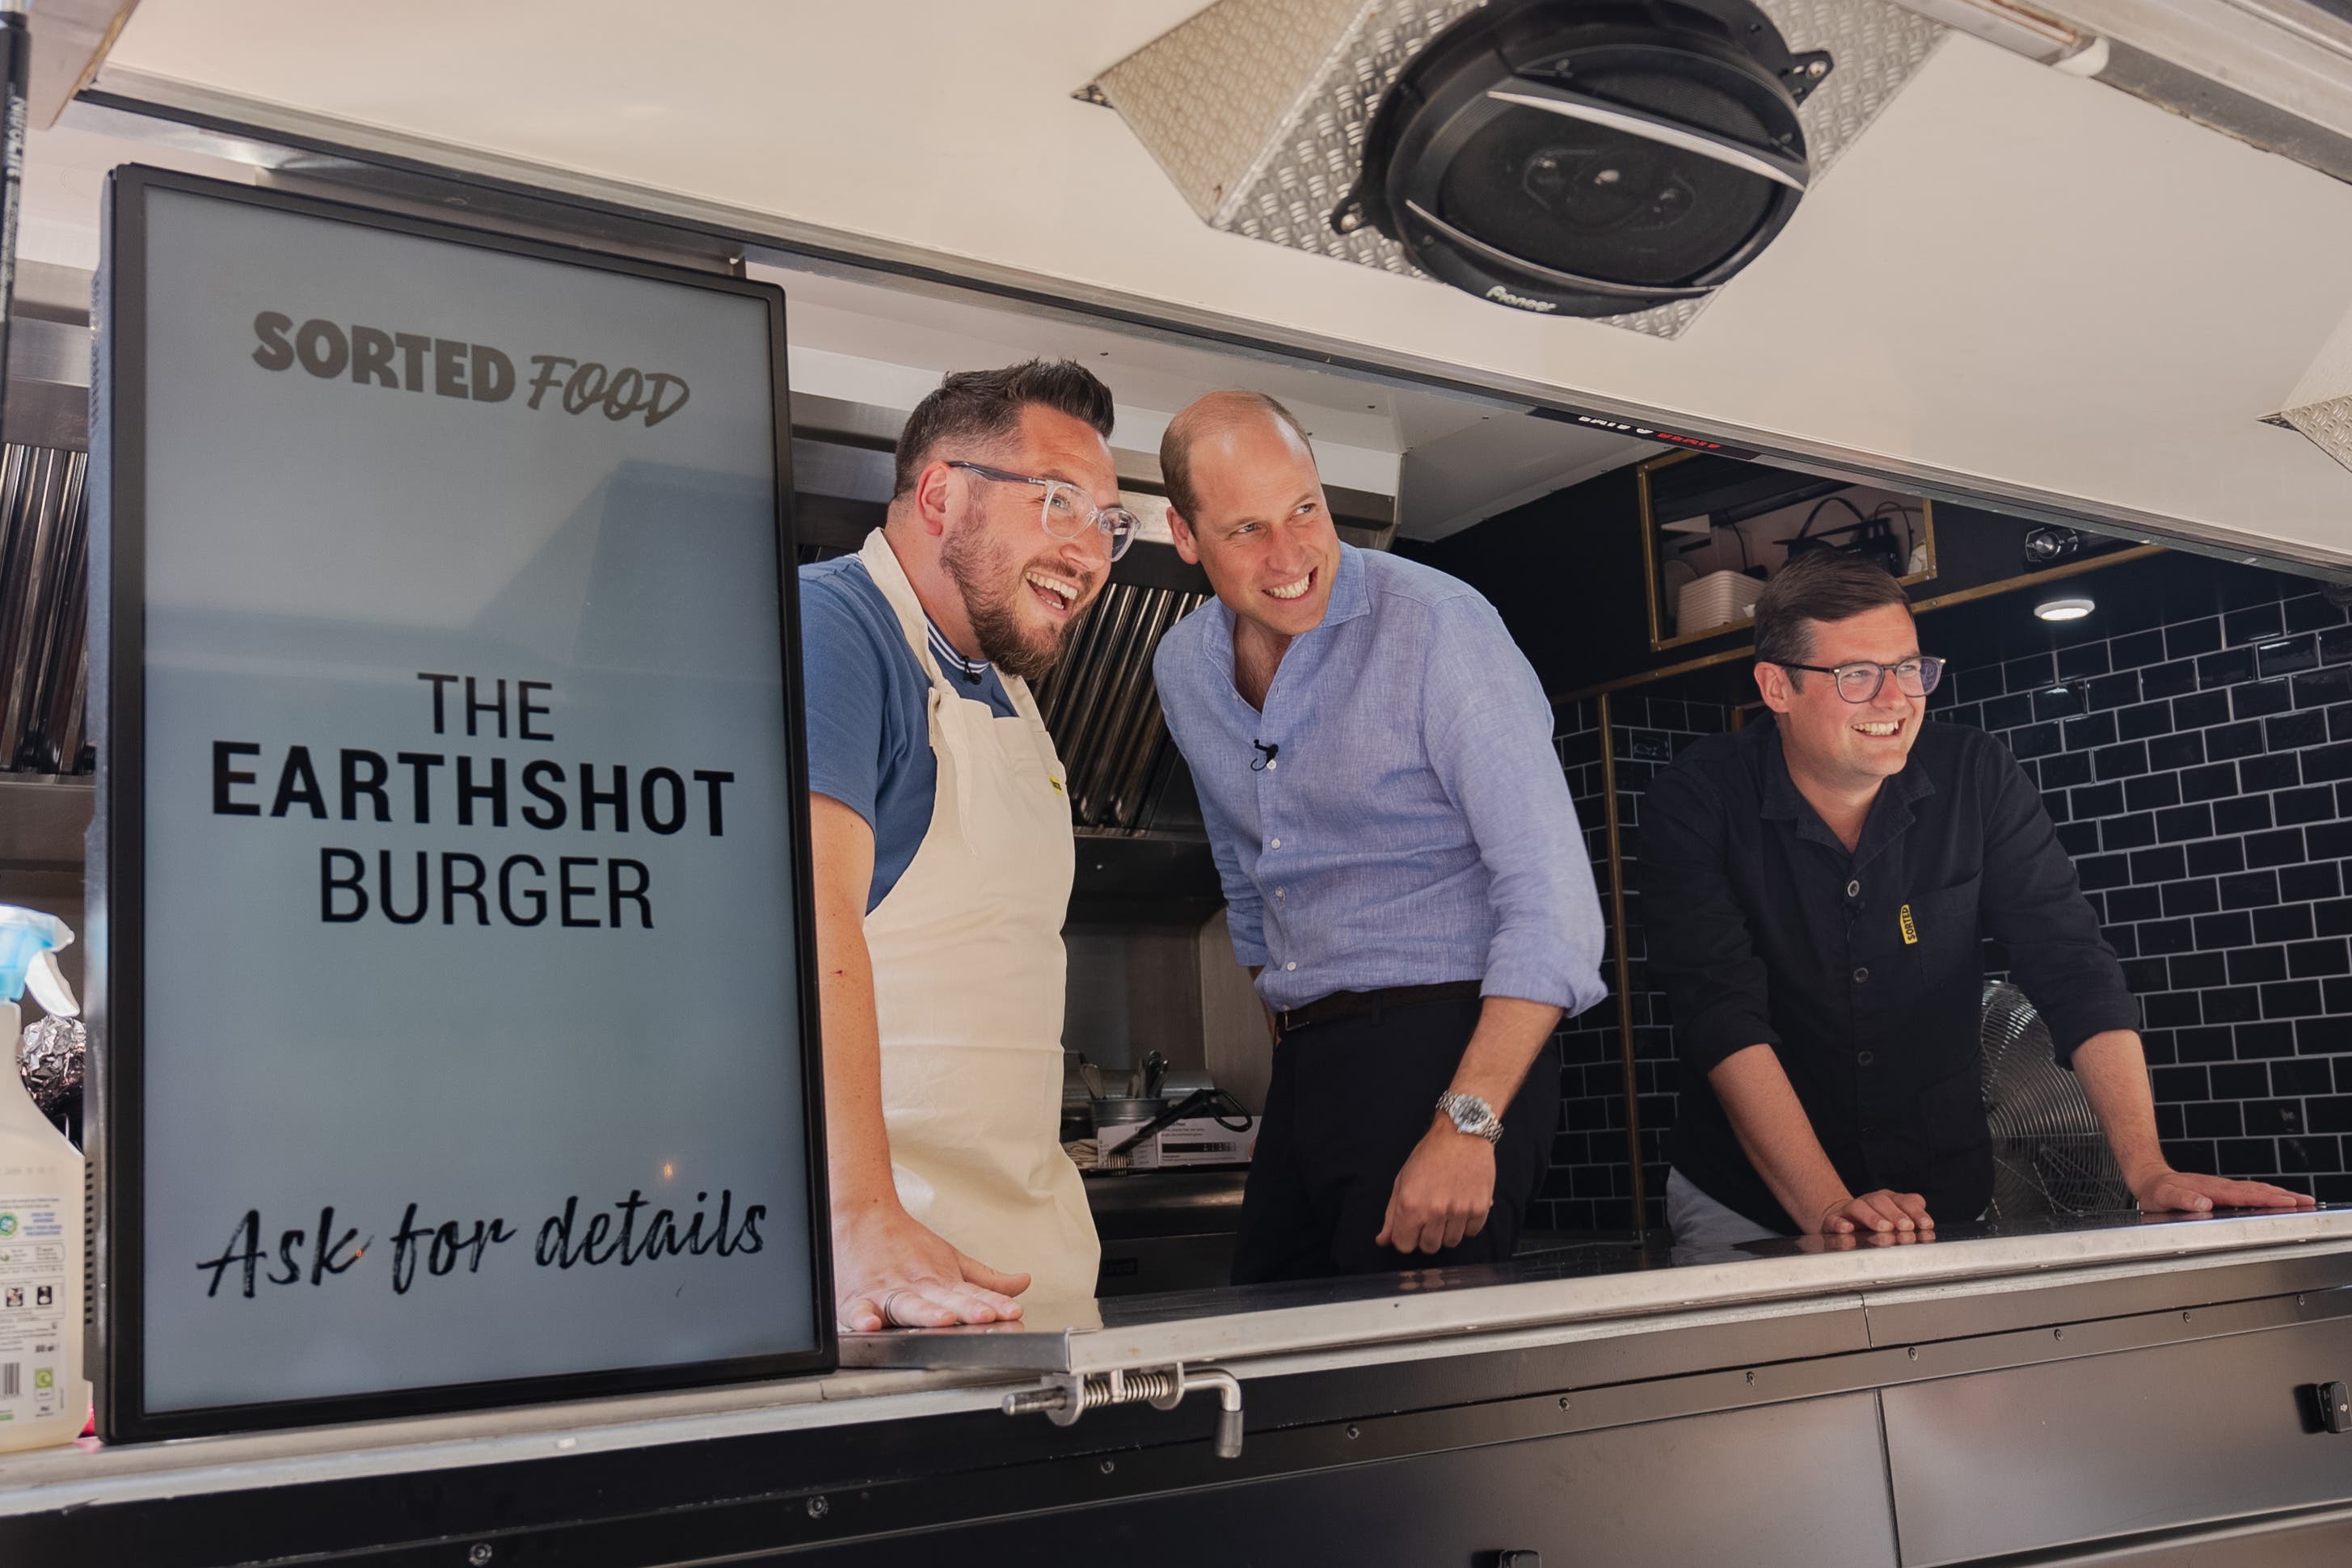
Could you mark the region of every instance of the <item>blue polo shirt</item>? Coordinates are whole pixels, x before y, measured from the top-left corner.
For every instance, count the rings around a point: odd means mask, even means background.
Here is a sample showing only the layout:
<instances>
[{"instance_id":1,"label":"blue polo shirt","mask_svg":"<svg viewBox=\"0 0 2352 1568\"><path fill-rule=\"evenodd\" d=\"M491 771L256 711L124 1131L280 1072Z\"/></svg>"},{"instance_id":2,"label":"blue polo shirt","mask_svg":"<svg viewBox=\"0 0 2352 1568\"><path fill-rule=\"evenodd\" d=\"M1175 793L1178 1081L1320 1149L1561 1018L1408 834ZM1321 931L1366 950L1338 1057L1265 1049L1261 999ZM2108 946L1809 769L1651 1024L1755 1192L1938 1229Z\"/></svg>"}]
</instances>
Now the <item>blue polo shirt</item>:
<instances>
[{"instance_id":1,"label":"blue polo shirt","mask_svg":"<svg viewBox=\"0 0 2352 1568\"><path fill-rule=\"evenodd\" d=\"M929 682L887 599L860 558L851 554L800 569L799 588L810 788L857 810L876 833L875 869L866 907L870 912L887 896L914 858L932 819L939 768L928 735ZM1017 712L992 666L962 658L933 626L929 628L931 652L952 686L1002 718Z\"/></svg>"}]
</instances>

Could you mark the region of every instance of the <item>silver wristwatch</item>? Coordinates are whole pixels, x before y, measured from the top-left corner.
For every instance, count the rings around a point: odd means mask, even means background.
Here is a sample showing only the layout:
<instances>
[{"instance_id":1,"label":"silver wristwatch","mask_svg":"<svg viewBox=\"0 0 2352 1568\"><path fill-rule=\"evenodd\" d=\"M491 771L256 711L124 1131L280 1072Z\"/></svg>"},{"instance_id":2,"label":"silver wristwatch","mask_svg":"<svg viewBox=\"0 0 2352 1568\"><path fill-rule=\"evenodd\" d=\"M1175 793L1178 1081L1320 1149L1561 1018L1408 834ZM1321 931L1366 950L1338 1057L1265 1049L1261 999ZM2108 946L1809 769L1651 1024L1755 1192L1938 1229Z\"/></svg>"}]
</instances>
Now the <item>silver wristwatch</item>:
<instances>
[{"instance_id":1,"label":"silver wristwatch","mask_svg":"<svg viewBox=\"0 0 2352 1568\"><path fill-rule=\"evenodd\" d=\"M1449 1117L1459 1132L1484 1139L1491 1144L1497 1142L1503 1131L1503 1124L1492 1107L1481 1098L1474 1095L1448 1092L1440 1095L1436 1102L1436 1109Z\"/></svg>"}]
</instances>

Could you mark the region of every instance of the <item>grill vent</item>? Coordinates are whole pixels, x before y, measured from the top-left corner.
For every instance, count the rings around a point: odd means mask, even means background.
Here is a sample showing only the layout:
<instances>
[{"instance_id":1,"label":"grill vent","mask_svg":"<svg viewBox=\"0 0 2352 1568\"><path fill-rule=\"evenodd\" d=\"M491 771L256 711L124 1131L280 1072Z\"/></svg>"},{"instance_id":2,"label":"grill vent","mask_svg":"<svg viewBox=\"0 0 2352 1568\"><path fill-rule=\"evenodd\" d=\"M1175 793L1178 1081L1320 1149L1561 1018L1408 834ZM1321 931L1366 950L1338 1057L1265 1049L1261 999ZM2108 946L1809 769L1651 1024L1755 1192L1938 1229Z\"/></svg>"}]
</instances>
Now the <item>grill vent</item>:
<instances>
[{"instance_id":1,"label":"grill vent","mask_svg":"<svg viewBox=\"0 0 2352 1568\"><path fill-rule=\"evenodd\" d=\"M86 452L9 444L0 450L0 771L51 774L88 773L91 763L84 756L89 541Z\"/></svg>"},{"instance_id":2,"label":"grill vent","mask_svg":"<svg viewBox=\"0 0 2352 1568\"><path fill-rule=\"evenodd\" d=\"M1142 832L1168 737L1152 678L1151 661L1161 636L1207 597L1200 593L1114 582L1079 627L1061 662L1036 688L1041 711L1065 764L1075 821L1080 828L1119 833Z\"/></svg>"}]
</instances>

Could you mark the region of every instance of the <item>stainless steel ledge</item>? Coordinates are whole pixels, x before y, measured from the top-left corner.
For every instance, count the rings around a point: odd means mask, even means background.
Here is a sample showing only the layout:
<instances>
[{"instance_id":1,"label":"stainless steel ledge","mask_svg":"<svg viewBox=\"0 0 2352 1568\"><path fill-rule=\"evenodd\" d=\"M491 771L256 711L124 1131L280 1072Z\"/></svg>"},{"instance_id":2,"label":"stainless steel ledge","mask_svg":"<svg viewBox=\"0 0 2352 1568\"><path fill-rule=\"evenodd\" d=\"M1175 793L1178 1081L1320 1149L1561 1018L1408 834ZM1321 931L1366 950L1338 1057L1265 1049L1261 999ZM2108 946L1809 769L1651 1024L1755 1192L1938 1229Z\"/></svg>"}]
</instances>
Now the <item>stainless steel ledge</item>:
<instances>
[{"instance_id":1,"label":"stainless steel ledge","mask_svg":"<svg viewBox=\"0 0 2352 1568\"><path fill-rule=\"evenodd\" d=\"M1762 1245L1753 1255L1720 1254L1677 1268L1601 1245L1522 1260L1506 1268L1456 1270L1106 1300L1065 1312L1042 1303L1019 1323L843 1336L844 1365L1072 1373L1207 1360L1228 1365L1344 1346L1373 1358L1399 1346L1524 1331L1566 1331L1607 1321L1772 1306L1837 1310L1867 1304L1873 1295L1938 1284L2000 1291L2085 1270L2186 1269L2324 1252L2344 1258L2339 1282L2352 1285L2352 1209L2140 1218L2084 1227L1996 1228L1916 1244L1828 1247L1817 1240Z\"/></svg>"}]
</instances>

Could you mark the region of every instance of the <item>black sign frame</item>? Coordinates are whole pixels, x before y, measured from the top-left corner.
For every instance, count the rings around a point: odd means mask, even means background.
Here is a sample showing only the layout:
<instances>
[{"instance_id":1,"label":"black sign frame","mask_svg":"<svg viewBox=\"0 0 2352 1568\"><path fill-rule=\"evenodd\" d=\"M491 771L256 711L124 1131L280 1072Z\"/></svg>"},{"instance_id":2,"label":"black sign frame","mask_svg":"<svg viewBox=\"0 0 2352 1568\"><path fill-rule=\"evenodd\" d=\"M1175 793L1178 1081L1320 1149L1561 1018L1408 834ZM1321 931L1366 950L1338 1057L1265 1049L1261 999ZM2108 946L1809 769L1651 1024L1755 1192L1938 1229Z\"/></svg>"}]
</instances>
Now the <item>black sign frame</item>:
<instances>
[{"instance_id":1,"label":"black sign frame","mask_svg":"<svg viewBox=\"0 0 2352 1568\"><path fill-rule=\"evenodd\" d=\"M92 1043L88 1077L90 1257L85 1373L95 1383L98 1433L110 1442L163 1439L721 1384L829 1372L839 1359L831 1266L796 563L784 293L771 284L309 196L127 164L110 174L103 205L104 247L92 305L95 337L90 416L90 638L89 724L98 760L87 873L86 990ZM145 1398L144 1148L145 569L147 195L152 192L180 193L421 238L758 300L765 305L772 401L777 584L795 944L814 1346L807 1351L191 1409L150 1410Z\"/></svg>"}]
</instances>

